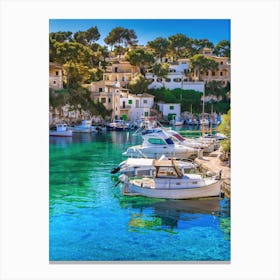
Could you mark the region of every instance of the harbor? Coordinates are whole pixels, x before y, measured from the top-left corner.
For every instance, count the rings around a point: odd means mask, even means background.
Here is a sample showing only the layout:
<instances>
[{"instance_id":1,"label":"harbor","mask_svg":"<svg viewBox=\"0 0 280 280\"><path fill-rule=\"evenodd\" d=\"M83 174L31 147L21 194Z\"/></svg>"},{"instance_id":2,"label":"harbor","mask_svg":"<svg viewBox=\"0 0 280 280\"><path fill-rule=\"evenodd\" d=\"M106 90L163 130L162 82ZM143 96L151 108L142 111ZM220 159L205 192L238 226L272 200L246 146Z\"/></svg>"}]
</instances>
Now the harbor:
<instances>
[{"instance_id":1,"label":"harbor","mask_svg":"<svg viewBox=\"0 0 280 280\"><path fill-rule=\"evenodd\" d=\"M142 144L142 136L134 131L108 131L101 133L76 133L71 137L50 137L50 261L62 260L107 261L141 261L145 260L156 261L170 261L183 260L187 261L220 260L226 261L230 259L230 199L226 197L217 197L189 200L181 200L154 198L139 196L124 196L119 186L114 187L118 181L118 176L111 174L111 170L128 158L121 154L131 146ZM202 165L210 171L216 171L218 166L204 166L202 161L209 163L207 156L200 159Z\"/></svg>"},{"instance_id":2,"label":"harbor","mask_svg":"<svg viewBox=\"0 0 280 280\"><path fill-rule=\"evenodd\" d=\"M230 261L230 149L230 87L230 41L224 39L214 44L206 39L191 38L186 34L174 32L166 38L153 38L144 45L139 45L135 30L119 26L109 30L101 45L98 41L101 35L97 26L90 26L85 31L55 31L49 33L49 223L50 232L49 257L50 262L65 261L119 261L123 262L164 261ZM162 29L158 21L151 21L150 24ZM131 19L132 26L137 22ZM191 23L184 19L183 24ZM221 24L229 25L227 20Z\"/></svg>"}]
</instances>

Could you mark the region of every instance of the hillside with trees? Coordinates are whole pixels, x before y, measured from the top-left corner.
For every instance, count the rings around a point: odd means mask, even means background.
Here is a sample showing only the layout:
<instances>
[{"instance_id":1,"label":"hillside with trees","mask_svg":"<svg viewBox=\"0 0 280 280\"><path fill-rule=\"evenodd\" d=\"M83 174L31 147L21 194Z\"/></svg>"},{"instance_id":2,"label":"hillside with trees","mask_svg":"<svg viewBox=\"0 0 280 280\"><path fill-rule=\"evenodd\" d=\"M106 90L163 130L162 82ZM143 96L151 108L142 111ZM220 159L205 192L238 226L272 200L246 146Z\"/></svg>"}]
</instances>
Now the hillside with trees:
<instances>
[{"instance_id":1,"label":"hillside with trees","mask_svg":"<svg viewBox=\"0 0 280 280\"><path fill-rule=\"evenodd\" d=\"M61 91L50 90L50 106L61 106L67 102L73 106L84 106L94 114L98 114L104 116L108 113L102 104L85 105L87 102L92 103L89 97L89 93L82 85L101 80L103 79L103 74L107 66L111 64L112 58L123 56L130 64L140 68L141 74L129 83L128 88L134 93L140 93L148 90L149 81L145 79L145 72L152 71L159 77L164 78L168 73L168 64L160 63L157 60L166 57L173 57L175 60L181 58L186 58L190 59L190 72L195 71L204 72L217 69L217 63L212 59L199 54L199 50L204 47L213 48L213 53L217 56L226 56L230 57L230 43L224 40L215 45L207 39L197 39L188 37L180 33L167 37L169 38L158 37L153 40L148 42L144 49L137 47L138 39L136 32L132 29L127 29L123 27L117 27L111 30L104 40L105 46L97 43L100 38L100 34L97 25L86 30L82 30L75 33L68 31L53 32L49 34L49 61L59 63L63 68L63 86L65 90ZM201 111L201 94L190 90L186 91L178 89L172 90L162 89L148 91L155 96L156 101L174 102L178 102L182 103L182 111L186 110L189 111L192 103L192 108L198 112ZM217 112L224 112L228 111L229 105L229 100L225 93L229 91L229 84L225 89L218 83L213 82L208 84L205 91L205 95L212 95L221 96L220 101L212 102Z\"/></svg>"}]
</instances>

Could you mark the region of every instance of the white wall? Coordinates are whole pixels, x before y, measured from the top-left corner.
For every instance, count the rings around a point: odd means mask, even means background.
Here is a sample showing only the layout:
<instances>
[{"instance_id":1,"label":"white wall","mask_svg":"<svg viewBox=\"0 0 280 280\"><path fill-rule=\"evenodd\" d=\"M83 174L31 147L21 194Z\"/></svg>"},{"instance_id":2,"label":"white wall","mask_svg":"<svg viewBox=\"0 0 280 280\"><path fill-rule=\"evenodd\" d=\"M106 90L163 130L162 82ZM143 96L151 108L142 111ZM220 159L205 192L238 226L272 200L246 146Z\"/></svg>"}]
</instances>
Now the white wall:
<instances>
[{"instance_id":1,"label":"white wall","mask_svg":"<svg viewBox=\"0 0 280 280\"><path fill-rule=\"evenodd\" d=\"M170 114L176 114L177 116L177 118L179 118L181 114L181 104L167 103L158 103L159 109L163 114L163 117L167 117L169 113ZM172 111L170 108L170 106L173 106L174 108Z\"/></svg>"}]
</instances>

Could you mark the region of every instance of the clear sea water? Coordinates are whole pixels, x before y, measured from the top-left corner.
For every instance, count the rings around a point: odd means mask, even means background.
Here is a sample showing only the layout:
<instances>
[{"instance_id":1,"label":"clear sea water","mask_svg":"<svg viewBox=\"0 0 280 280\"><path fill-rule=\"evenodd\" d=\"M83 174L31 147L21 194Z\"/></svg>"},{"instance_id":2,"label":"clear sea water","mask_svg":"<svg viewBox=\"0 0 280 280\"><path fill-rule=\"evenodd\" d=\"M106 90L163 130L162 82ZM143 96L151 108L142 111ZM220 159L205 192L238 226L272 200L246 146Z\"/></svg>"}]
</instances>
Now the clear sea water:
<instances>
[{"instance_id":1,"label":"clear sea water","mask_svg":"<svg viewBox=\"0 0 280 280\"><path fill-rule=\"evenodd\" d=\"M134 136L132 132L109 132L99 135L75 135L71 138L62 138L50 137L49 212L49 261L166 261L230 261L230 200L217 198L194 200L175 200L153 199L142 197L126 197L122 196L118 187L114 187L117 177L110 174L110 170L116 166L125 159L121 154L127 147L141 143L141 136Z\"/></svg>"}]
</instances>

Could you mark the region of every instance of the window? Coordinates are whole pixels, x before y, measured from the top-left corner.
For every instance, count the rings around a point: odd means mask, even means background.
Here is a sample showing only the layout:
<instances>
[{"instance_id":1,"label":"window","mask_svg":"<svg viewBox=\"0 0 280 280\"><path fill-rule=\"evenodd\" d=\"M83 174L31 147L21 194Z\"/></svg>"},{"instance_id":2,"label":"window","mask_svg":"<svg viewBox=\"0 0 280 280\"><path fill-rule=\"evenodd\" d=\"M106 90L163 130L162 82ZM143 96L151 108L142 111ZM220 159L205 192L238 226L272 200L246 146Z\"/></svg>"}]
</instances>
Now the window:
<instances>
[{"instance_id":1,"label":"window","mask_svg":"<svg viewBox=\"0 0 280 280\"><path fill-rule=\"evenodd\" d=\"M102 92L102 88L99 88L99 92Z\"/></svg>"},{"instance_id":2,"label":"window","mask_svg":"<svg viewBox=\"0 0 280 280\"><path fill-rule=\"evenodd\" d=\"M169 110L170 108L170 110L174 110L174 106L170 106Z\"/></svg>"},{"instance_id":3,"label":"window","mask_svg":"<svg viewBox=\"0 0 280 280\"><path fill-rule=\"evenodd\" d=\"M149 143L157 145L166 145L166 143L163 139L153 138L149 138L148 141Z\"/></svg>"},{"instance_id":4,"label":"window","mask_svg":"<svg viewBox=\"0 0 280 280\"><path fill-rule=\"evenodd\" d=\"M223 76L223 72L220 72L220 76Z\"/></svg>"},{"instance_id":5,"label":"window","mask_svg":"<svg viewBox=\"0 0 280 280\"><path fill-rule=\"evenodd\" d=\"M56 76L60 75L59 74L59 71L56 71Z\"/></svg>"},{"instance_id":6,"label":"window","mask_svg":"<svg viewBox=\"0 0 280 280\"><path fill-rule=\"evenodd\" d=\"M56 84L56 81L53 81L53 84Z\"/></svg>"},{"instance_id":7,"label":"window","mask_svg":"<svg viewBox=\"0 0 280 280\"><path fill-rule=\"evenodd\" d=\"M162 82L162 78L157 78L157 82Z\"/></svg>"},{"instance_id":8,"label":"window","mask_svg":"<svg viewBox=\"0 0 280 280\"><path fill-rule=\"evenodd\" d=\"M172 80L169 78L165 78L165 82L170 82Z\"/></svg>"},{"instance_id":9,"label":"window","mask_svg":"<svg viewBox=\"0 0 280 280\"><path fill-rule=\"evenodd\" d=\"M176 82L181 82L182 81L181 78L174 78L173 81Z\"/></svg>"},{"instance_id":10,"label":"window","mask_svg":"<svg viewBox=\"0 0 280 280\"><path fill-rule=\"evenodd\" d=\"M205 73L207 77L209 74L208 72Z\"/></svg>"},{"instance_id":11,"label":"window","mask_svg":"<svg viewBox=\"0 0 280 280\"><path fill-rule=\"evenodd\" d=\"M108 98L108 103L111 103L111 98Z\"/></svg>"},{"instance_id":12,"label":"window","mask_svg":"<svg viewBox=\"0 0 280 280\"><path fill-rule=\"evenodd\" d=\"M220 65L223 65L223 61L222 62L221 60Z\"/></svg>"},{"instance_id":13,"label":"window","mask_svg":"<svg viewBox=\"0 0 280 280\"><path fill-rule=\"evenodd\" d=\"M132 100L128 100L128 104L132 105L130 104L132 104Z\"/></svg>"},{"instance_id":14,"label":"window","mask_svg":"<svg viewBox=\"0 0 280 280\"><path fill-rule=\"evenodd\" d=\"M174 143L171 138L167 138L166 140L167 144L171 145L174 144Z\"/></svg>"},{"instance_id":15,"label":"window","mask_svg":"<svg viewBox=\"0 0 280 280\"><path fill-rule=\"evenodd\" d=\"M106 98L101 98L101 103L106 103Z\"/></svg>"},{"instance_id":16,"label":"window","mask_svg":"<svg viewBox=\"0 0 280 280\"><path fill-rule=\"evenodd\" d=\"M212 76L215 76L215 71L212 71Z\"/></svg>"},{"instance_id":17,"label":"window","mask_svg":"<svg viewBox=\"0 0 280 280\"><path fill-rule=\"evenodd\" d=\"M148 112L145 112L144 115L146 117L150 116L149 115Z\"/></svg>"},{"instance_id":18,"label":"window","mask_svg":"<svg viewBox=\"0 0 280 280\"><path fill-rule=\"evenodd\" d=\"M145 104L149 103L148 102L148 101L144 99L143 102Z\"/></svg>"}]
</instances>

